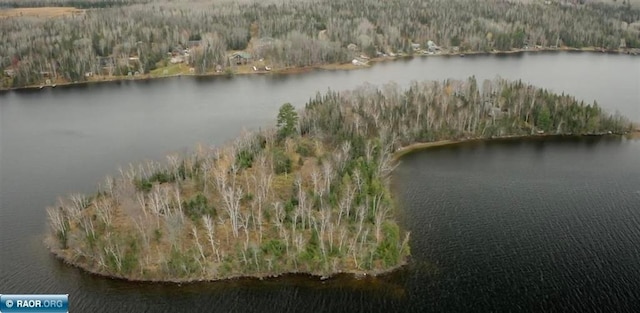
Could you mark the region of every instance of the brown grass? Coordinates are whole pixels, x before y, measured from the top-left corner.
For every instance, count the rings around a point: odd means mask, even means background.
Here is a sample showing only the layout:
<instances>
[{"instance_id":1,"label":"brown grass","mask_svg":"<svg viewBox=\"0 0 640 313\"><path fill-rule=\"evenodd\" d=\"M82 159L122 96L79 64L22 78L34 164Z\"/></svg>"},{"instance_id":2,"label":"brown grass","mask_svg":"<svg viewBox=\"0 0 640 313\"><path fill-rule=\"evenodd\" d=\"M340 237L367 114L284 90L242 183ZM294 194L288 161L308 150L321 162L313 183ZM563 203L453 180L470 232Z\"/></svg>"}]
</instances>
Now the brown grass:
<instances>
[{"instance_id":1,"label":"brown grass","mask_svg":"<svg viewBox=\"0 0 640 313\"><path fill-rule=\"evenodd\" d=\"M627 136L630 139L640 140L640 129L634 131L629 133Z\"/></svg>"},{"instance_id":2,"label":"brown grass","mask_svg":"<svg viewBox=\"0 0 640 313\"><path fill-rule=\"evenodd\" d=\"M73 15L82 14L86 11L73 7L39 7L35 8L24 8L6 9L0 10L0 18L21 17L31 17L52 18Z\"/></svg>"}]
</instances>

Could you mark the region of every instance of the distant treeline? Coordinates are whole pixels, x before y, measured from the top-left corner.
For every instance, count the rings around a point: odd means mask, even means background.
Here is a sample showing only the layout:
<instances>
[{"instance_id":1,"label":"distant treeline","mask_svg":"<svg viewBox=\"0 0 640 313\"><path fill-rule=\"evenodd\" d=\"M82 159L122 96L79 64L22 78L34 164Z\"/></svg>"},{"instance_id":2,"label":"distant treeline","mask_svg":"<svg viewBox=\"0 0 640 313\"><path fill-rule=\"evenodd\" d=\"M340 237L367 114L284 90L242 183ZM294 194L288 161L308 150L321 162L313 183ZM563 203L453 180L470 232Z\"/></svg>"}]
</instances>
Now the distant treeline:
<instances>
[{"instance_id":1,"label":"distant treeline","mask_svg":"<svg viewBox=\"0 0 640 313\"><path fill-rule=\"evenodd\" d=\"M190 47L189 63L198 74L232 66L227 53L232 50L248 50L254 59L263 59L275 68L310 66L331 63L349 62L356 56L365 55L372 57L380 54L415 53L416 45L423 50L430 40L441 49L452 50L455 46L460 51L485 51L543 47L566 46L578 48L597 47L616 50L620 47L640 48L640 10L626 5L587 4L574 6L536 1L526 4L501 1L431 0L332 0L308 1L148 1L86 1L62 0L34 1L24 2L39 5L109 6L111 8L91 9L79 14L55 18L40 18L32 16L4 18L0 24L0 70L9 70L12 77L2 80L3 87L16 87L42 83L46 78L57 77L67 81L83 81L94 75L125 75L136 72L145 73L168 64L169 54L181 54ZM24 1L4 1L7 5L22 5Z\"/></svg>"},{"instance_id":2,"label":"distant treeline","mask_svg":"<svg viewBox=\"0 0 640 313\"><path fill-rule=\"evenodd\" d=\"M139 3L143 4L152 2L154 0L0 0L0 8L22 8L45 7L73 7L81 9L107 8L130 5L135 3Z\"/></svg>"}]
</instances>

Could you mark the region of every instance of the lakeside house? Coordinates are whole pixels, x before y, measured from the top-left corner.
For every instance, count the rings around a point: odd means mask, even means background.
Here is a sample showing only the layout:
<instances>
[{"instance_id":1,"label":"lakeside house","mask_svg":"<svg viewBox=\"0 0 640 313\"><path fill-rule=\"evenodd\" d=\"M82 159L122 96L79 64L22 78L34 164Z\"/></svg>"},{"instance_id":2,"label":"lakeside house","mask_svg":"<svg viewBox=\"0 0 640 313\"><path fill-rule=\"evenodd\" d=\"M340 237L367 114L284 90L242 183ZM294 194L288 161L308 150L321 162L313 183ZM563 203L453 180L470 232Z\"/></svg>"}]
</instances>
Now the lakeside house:
<instances>
[{"instance_id":1,"label":"lakeside house","mask_svg":"<svg viewBox=\"0 0 640 313\"><path fill-rule=\"evenodd\" d=\"M367 65L367 61L363 59L359 58L356 58L352 60L352 64L358 66L363 66Z\"/></svg>"},{"instance_id":2,"label":"lakeside house","mask_svg":"<svg viewBox=\"0 0 640 313\"><path fill-rule=\"evenodd\" d=\"M184 63L189 64L191 63L191 55L192 49L197 49L200 45L200 41L189 41L188 44L189 48L185 48L180 45L177 46L172 49L170 53L168 51L169 61L172 64Z\"/></svg>"},{"instance_id":3,"label":"lakeside house","mask_svg":"<svg viewBox=\"0 0 640 313\"><path fill-rule=\"evenodd\" d=\"M184 63L185 61L185 56L181 55L176 55L178 56L172 56L170 59L170 63L173 64Z\"/></svg>"},{"instance_id":4,"label":"lakeside house","mask_svg":"<svg viewBox=\"0 0 640 313\"><path fill-rule=\"evenodd\" d=\"M430 52L434 53L440 51L441 49L440 47L436 45L434 41L429 40L427 43L427 50Z\"/></svg>"},{"instance_id":5,"label":"lakeside house","mask_svg":"<svg viewBox=\"0 0 640 313\"><path fill-rule=\"evenodd\" d=\"M242 51L238 51L240 52L235 52L228 58L237 64L238 65L250 63L252 59L252 55L250 53Z\"/></svg>"}]
</instances>

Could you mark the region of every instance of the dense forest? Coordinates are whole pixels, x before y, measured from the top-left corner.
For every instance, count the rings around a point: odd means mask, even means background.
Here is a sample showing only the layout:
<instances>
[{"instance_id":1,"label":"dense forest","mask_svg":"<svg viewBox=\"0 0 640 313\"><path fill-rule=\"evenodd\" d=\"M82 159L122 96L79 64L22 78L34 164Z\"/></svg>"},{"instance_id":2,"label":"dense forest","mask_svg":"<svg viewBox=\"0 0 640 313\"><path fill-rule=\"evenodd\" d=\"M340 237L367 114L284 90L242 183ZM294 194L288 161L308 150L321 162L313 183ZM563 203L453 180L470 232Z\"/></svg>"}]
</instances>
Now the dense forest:
<instances>
[{"instance_id":1,"label":"dense forest","mask_svg":"<svg viewBox=\"0 0 640 313\"><path fill-rule=\"evenodd\" d=\"M190 73L199 74L217 72L233 74L240 62L230 59L231 51L242 51L265 68L279 69L349 62L355 57L367 57L405 55L431 50L444 53L454 51L462 52L507 51L514 49L544 49L562 47L596 47L609 50L640 48L640 9L618 0L614 5L573 1L534 1L516 2L493 0L390 0L236 1L100 0L88 1L66 0L0 0L0 42L0 68L3 72L0 87L5 88L142 75L157 76L174 74L178 65L184 64ZM48 16L46 7L77 7L73 13ZM26 7L44 7L42 11L18 11Z\"/></svg>"},{"instance_id":2,"label":"dense forest","mask_svg":"<svg viewBox=\"0 0 640 313\"><path fill-rule=\"evenodd\" d=\"M288 273L308 273L326 277L338 273L381 274L405 264L410 254L409 233L399 228L397 204L390 193L389 178L398 161L394 157L400 148L421 142L449 139L490 138L518 135L623 133L631 128L623 117L606 115L596 103L586 104L566 95L559 95L521 83L498 79L479 83L472 77L465 81L417 82L404 91L392 83L379 89L367 85L353 91L318 94L310 100L302 112L297 112L291 104L284 104L279 111L275 128L241 134L237 139L221 147L198 149L190 155L170 155L164 165L154 162L122 169L120 178L107 178L95 196L72 195L48 209L51 231L47 241L52 251L66 261L96 273L129 279L171 281L214 280L242 276L266 277Z\"/></svg>"}]
</instances>

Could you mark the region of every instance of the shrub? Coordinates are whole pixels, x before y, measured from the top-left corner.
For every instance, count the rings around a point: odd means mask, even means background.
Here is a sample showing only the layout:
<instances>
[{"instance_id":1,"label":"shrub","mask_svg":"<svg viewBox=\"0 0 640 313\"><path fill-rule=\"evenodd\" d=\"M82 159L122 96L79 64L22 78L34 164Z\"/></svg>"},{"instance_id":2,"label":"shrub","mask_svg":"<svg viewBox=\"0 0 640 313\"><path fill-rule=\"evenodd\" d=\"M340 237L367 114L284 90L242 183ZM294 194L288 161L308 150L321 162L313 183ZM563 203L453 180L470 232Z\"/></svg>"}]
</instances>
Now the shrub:
<instances>
[{"instance_id":1,"label":"shrub","mask_svg":"<svg viewBox=\"0 0 640 313\"><path fill-rule=\"evenodd\" d=\"M236 158L236 162L237 166L241 169L251 168L254 158L254 154L252 153L248 150L242 150L237 154Z\"/></svg>"},{"instance_id":2,"label":"shrub","mask_svg":"<svg viewBox=\"0 0 640 313\"><path fill-rule=\"evenodd\" d=\"M136 179L134 182L136 189L136 190L141 191L147 193L151 190L153 186L152 182L146 179Z\"/></svg>"},{"instance_id":3,"label":"shrub","mask_svg":"<svg viewBox=\"0 0 640 313\"><path fill-rule=\"evenodd\" d=\"M290 158L288 157L282 149L275 149L272 156L272 160L274 168L275 174L289 173L291 172L292 162Z\"/></svg>"},{"instance_id":4,"label":"shrub","mask_svg":"<svg viewBox=\"0 0 640 313\"><path fill-rule=\"evenodd\" d=\"M175 277L183 277L191 275L199 272L201 268L198 263L194 256L197 255L192 249L185 251L181 251L174 246L171 251L169 258L165 265L166 265L166 271L170 276Z\"/></svg>"},{"instance_id":5,"label":"shrub","mask_svg":"<svg viewBox=\"0 0 640 313\"><path fill-rule=\"evenodd\" d=\"M296 152L302 156L307 157L311 157L315 155L314 147L312 143L308 141L304 140L301 140L298 144L296 150Z\"/></svg>"},{"instance_id":6,"label":"shrub","mask_svg":"<svg viewBox=\"0 0 640 313\"><path fill-rule=\"evenodd\" d=\"M216 212L214 207L208 205L208 201L206 197L202 193L198 193L195 197L193 197L187 201L183 201L183 209L185 214L190 218L195 221L199 219L205 215L215 216Z\"/></svg>"},{"instance_id":7,"label":"shrub","mask_svg":"<svg viewBox=\"0 0 640 313\"><path fill-rule=\"evenodd\" d=\"M162 238L162 232L160 228L156 228L154 231L154 240L158 243L159 243L161 238Z\"/></svg>"},{"instance_id":8,"label":"shrub","mask_svg":"<svg viewBox=\"0 0 640 313\"><path fill-rule=\"evenodd\" d=\"M400 256L400 233L398 225L394 223L390 222L386 222L383 226L383 234L384 238L379 244L376 249L375 254L377 258L381 259L386 266L393 266L397 264L399 260Z\"/></svg>"},{"instance_id":9,"label":"shrub","mask_svg":"<svg viewBox=\"0 0 640 313\"><path fill-rule=\"evenodd\" d=\"M164 183L171 182L175 181L175 177L172 175L167 171L160 171L153 173L151 177L150 176L149 181L153 182Z\"/></svg>"},{"instance_id":10,"label":"shrub","mask_svg":"<svg viewBox=\"0 0 640 313\"><path fill-rule=\"evenodd\" d=\"M263 253L272 255L278 257L279 257L283 256L286 251L286 245L281 241L276 239L272 239L262 244L261 249Z\"/></svg>"}]
</instances>

